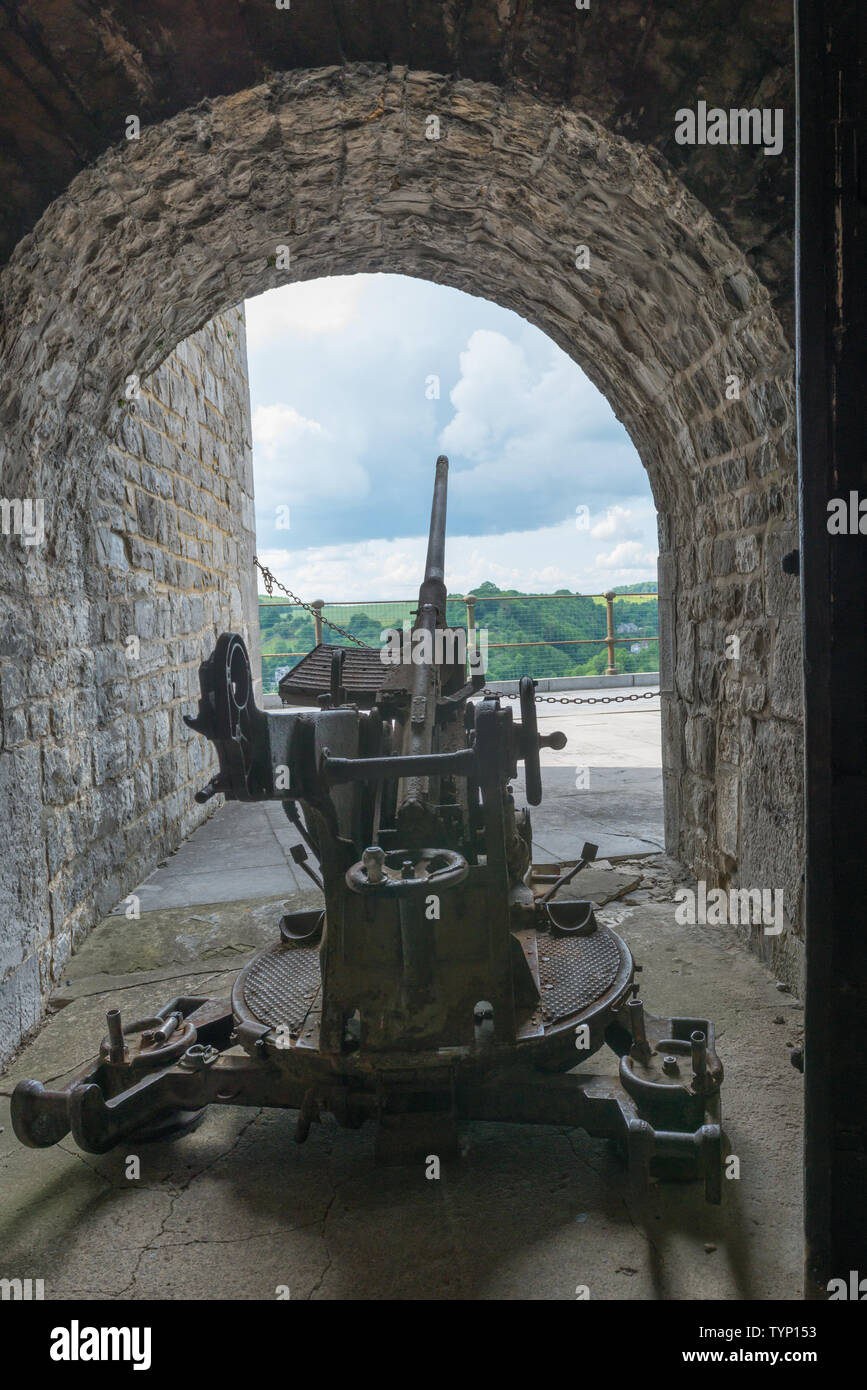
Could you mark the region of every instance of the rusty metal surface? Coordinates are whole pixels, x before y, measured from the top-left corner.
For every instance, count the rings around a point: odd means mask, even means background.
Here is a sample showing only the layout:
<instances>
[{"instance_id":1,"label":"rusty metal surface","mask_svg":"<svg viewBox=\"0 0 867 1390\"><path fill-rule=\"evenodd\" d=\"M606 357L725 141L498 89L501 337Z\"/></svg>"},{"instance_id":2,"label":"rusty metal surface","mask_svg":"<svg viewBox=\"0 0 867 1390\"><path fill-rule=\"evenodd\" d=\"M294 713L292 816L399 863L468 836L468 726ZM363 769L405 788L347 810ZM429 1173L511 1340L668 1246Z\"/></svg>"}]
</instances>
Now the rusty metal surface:
<instances>
[{"instance_id":1,"label":"rusty metal surface","mask_svg":"<svg viewBox=\"0 0 867 1390\"><path fill-rule=\"evenodd\" d=\"M622 958L616 936L599 926L591 936L559 937L541 934L537 938L542 1011L545 1022L556 1022L570 1015L577 1015L607 993L614 983L620 968Z\"/></svg>"},{"instance_id":2,"label":"rusty metal surface","mask_svg":"<svg viewBox=\"0 0 867 1390\"><path fill-rule=\"evenodd\" d=\"M256 956L239 979L239 1002L247 1015L272 1028L283 1026L291 1032L300 1032L321 987L321 978L318 945L310 946L290 944L281 942Z\"/></svg>"},{"instance_id":3,"label":"rusty metal surface","mask_svg":"<svg viewBox=\"0 0 867 1390\"><path fill-rule=\"evenodd\" d=\"M332 657L338 652L345 652L342 671L342 683L347 699L361 708L368 709L373 706L377 692L382 687L387 667L382 663L380 649L354 646L342 648L323 643L314 649L283 676L278 685L278 692L284 705L316 707L319 696L330 691Z\"/></svg>"}]
</instances>

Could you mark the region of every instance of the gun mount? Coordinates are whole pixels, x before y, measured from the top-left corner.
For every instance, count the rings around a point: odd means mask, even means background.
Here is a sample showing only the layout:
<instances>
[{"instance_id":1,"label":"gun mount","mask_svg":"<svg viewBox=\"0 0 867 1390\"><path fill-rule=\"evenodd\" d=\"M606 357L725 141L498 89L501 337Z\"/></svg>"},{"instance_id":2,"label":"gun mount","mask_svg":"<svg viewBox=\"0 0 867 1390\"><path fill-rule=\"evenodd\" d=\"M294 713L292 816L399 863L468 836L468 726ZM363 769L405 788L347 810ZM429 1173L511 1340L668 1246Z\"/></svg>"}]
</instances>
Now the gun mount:
<instances>
[{"instance_id":1,"label":"gun mount","mask_svg":"<svg viewBox=\"0 0 867 1390\"><path fill-rule=\"evenodd\" d=\"M186 723L215 744L220 771L197 798L278 799L289 818L318 863L325 908L286 913L273 946L255 956L235 980L231 1000L178 997L145 1020L126 1025L113 1009L98 1056L61 1090L24 1080L14 1090L11 1116L18 1139L37 1148L55 1143L69 1132L86 1152L185 1132L211 1103L297 1109L296 1139L302 1142L323 1110L348 1127L377 1122L377 1154L386 1162L455 1152L461 1122L491 1120L578 1126L619 1143L640 1186L650 1175L704 1179L708 1200L720 1201L722 1152L719 1093L722 1071L707 1018L649 1016L639 998L631 952L617 934L597 921L591 902L552 900L557 887L537 894L531 884L532 835L529 810L516 808L510 784L522 763L530 805L541 801L540 747L563 748L564 735L539 736L532 679L520 681L520 722L497 696L478 696L485 679L447 625L444 573L447 459L438 459L426 564L412 632L396 663L376 649L318 646L282 679L282 710L257 709L247 649L238 634L223 634L200 670L199 712ZM576 1067L606 1045L620 1058L618 1076L592 1075ZM596 846L587 845L567 881L595 856Z\"/></svg>"}]
</instances>

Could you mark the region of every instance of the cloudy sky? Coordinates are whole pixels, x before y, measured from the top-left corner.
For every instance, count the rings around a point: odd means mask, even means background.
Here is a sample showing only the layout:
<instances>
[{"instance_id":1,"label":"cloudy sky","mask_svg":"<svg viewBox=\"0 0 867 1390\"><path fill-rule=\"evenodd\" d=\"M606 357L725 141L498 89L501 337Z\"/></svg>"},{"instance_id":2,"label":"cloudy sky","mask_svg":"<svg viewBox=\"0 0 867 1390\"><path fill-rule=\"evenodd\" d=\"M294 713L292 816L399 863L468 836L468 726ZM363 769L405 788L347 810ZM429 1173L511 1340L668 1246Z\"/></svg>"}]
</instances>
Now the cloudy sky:
<instances>
[{"instance_id":1,"label":"cloudy sky","mask_svg":"<svg viewBox=\"0 0 867 1390\"><path fill-rule=\"evenodd\" d=\"M530 593L564 588L598 593L612 585L656 578L656 515L645 472L626 433L605 400L564 352L519 316L494 304L432 283L391 275L356 275L288 285L246 303L259 557L298 594L329 601L413 597L421 579L436 455L450 456L447 580L450 590L461 593L487 580Z\"/></svg>"}]
</instances>

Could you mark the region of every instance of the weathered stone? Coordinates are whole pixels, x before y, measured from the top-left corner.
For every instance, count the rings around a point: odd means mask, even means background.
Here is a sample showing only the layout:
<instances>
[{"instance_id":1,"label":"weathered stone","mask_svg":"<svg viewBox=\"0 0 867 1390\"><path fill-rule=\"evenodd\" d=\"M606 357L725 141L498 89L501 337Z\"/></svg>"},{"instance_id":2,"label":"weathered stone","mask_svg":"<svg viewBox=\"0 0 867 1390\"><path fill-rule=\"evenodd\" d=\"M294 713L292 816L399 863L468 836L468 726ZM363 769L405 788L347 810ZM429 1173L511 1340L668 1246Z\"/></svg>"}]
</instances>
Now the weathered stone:
<instances>
[{"instance_id":1,"label":"weathered stone","mask_svg":"<svg viewBox=\"0 0 867 1390\"><path fill-rule=\"evenodd\" d=\"M713 543L713 573L717 576L726 576L736 571L736 543L733 538L727 537L716 539Z\"/></svg>"},{"instance_id":2,"label":"weathered stone","mask_svg":"<svg viewBox=\"0 0 867 1390\"><path fill-rule=\"evenodd\" d=\"M718 763L723 764L737 765L740 761L740 749L739 726L735 707L729 703L726 707L721 720L718 739Z\"/></svg>"},{"instance_id":3,"label":"weathered stone","mask_svg":"<svg viewBox=\"0 0 867 1390\"><path fill-rule=\"evenodd\" d=\"M739 802L740 780L737 772L721 771L716 782L717 843L723 854L735 864L738 859L740 842L739 833Z\"/></svg>"},{"instance_id":4,"label":"weathered stone","mask_svg":"<svg viewBox=\"0 0 867 1390\"><path fill-rule=\"evenodd\" d=\"M756 723L752 748L742 759L741 825L739 879L743 885L783 889L785 911L790 924L798 923L801 911L803 858L802 806L803 784L802 742L798 728L791 723L767 720ZM773 946L776 954L785 949L785 941L774 941Z\"/></svg>"},{"instance_id":5,"label":"weathered stone","mask_svg":"<svg viewBox=\"0 0 867 1390\"><path fill-rule=\"evenodd\" d=\"M782 558L798 547L797 533L792 530L778 530L767 533L765 549L764 573L767 613L780 615L789 612L797 612L799 607L799 581L797 575L787 574L782 567Z\"/></svg>"},{"instance_id":6,"label":"weathered stone","mask_svg":"<svg viewBox=\"0 0 867 1390\"><path fill-rule=\"evenodd\" d=\"M34 953L7 974L0 984L0 1037L9 1040L17 1040L31 1032L39 1023L42 1010L42 992L38 958Z\"/></svg>"},{"instance_id":7,"label":"weathered stone","mask_svg":"<svg viewBox=\"0 0 867 1390\"><path fill-rule=\"evenodd\" d=\"M120 414L121 450L111 448L106 435L98 445L100 491L112 504L92 511L97 523L90 548L81 546L76 562L59 565L56 588L64 600L31 608L25 595L20 607L43 650L23 652L19 642L0 663L0 724L6 749L20 749L24 763L0 753L0 795L4 769L16 769L6 805L15 811L7 833L11 874L0 881L0 1060L39 1019L42 999L80 936L205 815L191 797L211 773L210 747L195 739L196 756L188 757L191 736L179 718L197 693L196 669L220 628L239 627L248 634L256 621L255 584L248 586L243 613L236 568L252 554L248 405L239 311L229 315L236 339L220 337L220 319L195 336L196 362L208 362L213 390L231 410L221 424L223 457L240 460L235 494L246 503L235 516L214 500L210 520L198 520L206 544L233 527L243 542L230 568L216 545L205 590L157 597L151 591L154 557L172 558L152 545L179 546L177 485L208 496L215 483L211 468L199 462L196 382L187 376L171 378L195 428L178 431L178 452L165 453L161 434L136 422L136 407L153 420L162 405L153 394L153 380L142 377L142 398ZM91 524L86 504L79 518L65 520L87 537ZM16 1024L3 1033L2 1026L14 1004ZM78 464L84 475L92 470L86 450ZM146 441L147 459L129 456ZM171 359L161 379L164 390L171 373ZM200 585L199 568L184 577Z\"/></svg>"},{"instance_id":8,"label":"weathered stone","mask_svg":"<svg viewBox=\"0 0 867 1390\"><path fill-rule=\"evenodd\" d=\"M722 472L725 485L730 491L734 491L747 485L747 467L745 458L741 457L725 460L722 466Z\"/></svg>"},{"instance_id":9,"label":"weathered stone","mask_svg":"<svg viewBox=\"0 0 867 1390\"><path fill-rule=\"evenodd\" d=\"M715 731L713 721L705 716L697 716L687 720L685 731L686 759L690 769L709 775L713 774L715 759Z\"/></svg>"},{"instance_id":10,"label":"weathered stone","mask_svg":"<svg viewBox=\"0 0 867 1390\"><path fill-rule=\"evenodd\" d=\"M801 626L798 617L790 617L781 622L776 633L773 655L771 710L774 714L794 720L800 719L802 704Z\"/></svg>"},{"instance_id":11,"label":"weathered stone","mask_svg":"<svg viewBox=\"0 0 867 1390\"><path fill-rule=\"evenodd\" d=\"M736 544L736 568L739 573L745 574L752 573L757 567L760 560L761 552L758 537L752 533L738 538Z\"/></svg>"},{"instance_id":12,"label":"weathered stone","mask_svg":"<svg viewBox=\"0 0 867 1390\"><path fill-rule=\"evenodd\" d=\"M747 714L758 714L763 710L767 701L767 683L763 681L753 681L743 686L740 704L741 709Z\"/></svg>"},{"instance_id":13,"label":"weathered stone","mask_svg":"<svg viewBox=\"0 0 867 1390\"><path fill-rule=\"evenodd\" d=\"M683 813L692 826L701 828L706 834L710 821L713 802L713 787L707 779L692 773L687 773L683 779L684 795L682 805Z\"/></svg>"}]
</instances>

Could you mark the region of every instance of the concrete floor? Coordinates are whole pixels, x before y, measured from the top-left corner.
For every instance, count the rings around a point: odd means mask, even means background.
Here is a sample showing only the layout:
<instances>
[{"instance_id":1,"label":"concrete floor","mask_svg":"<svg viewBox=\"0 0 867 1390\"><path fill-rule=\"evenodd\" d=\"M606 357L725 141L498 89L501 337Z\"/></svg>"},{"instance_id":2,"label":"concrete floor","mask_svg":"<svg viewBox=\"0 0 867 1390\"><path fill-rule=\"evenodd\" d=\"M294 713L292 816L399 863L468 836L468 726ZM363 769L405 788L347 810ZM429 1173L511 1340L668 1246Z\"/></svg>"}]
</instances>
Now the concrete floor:
<instances>
[{"instance_id":1,"label":"concrete floor","mask_svg":"<svg viewBox=\"0 0 867 1390\"><path fill-rule=\"evenodd\" d=\"M727 1075L722 1102L731 1151L740 1158L741 1179L726 1182L722 1208L706 1207L699 1184L654 1183L645 1201L631 1198L622 1166L606 1144L575 1130L475 1124L469 1127L464 1156L431 1182L420 1168L375 1167L372 1128L347 1132L325 1120L301 1148L293 1142L294 1112L214 1108L196 1132L172 1144L140 1145L141 1178L127 1179L125 1150L98 1157L79 1153L69 1137L52 1150L23 1149L12 1135L6 1096L0 1098L0 1277L42 1278L47 1298L189 1299L274 1297L283 1285L298 1299L573 1299L580 1284L596 1299L800 1298L801 1077L789 1066L789 1047L800 1040L801 1007L744 948L733 929L680 926L674 919L675 864L654 853L662 842L658 701L637 705L540 707L544 728L564 728L571 742L563 752L543 754L546 801L533 814L538 859L572 858L585 838L596 841L602 854L644 856L582 875L582 891L598 900L620 893L598 916L625 936L643 969L641 989L649 1010L712 1016ZM294 906L315 905L319 895L287 859L295 834L278 807L226 805L139 888L142 918L106 918L74 957L55 995L55 1011L2 1079L5 1094L24 1076L58 1080L88 1059L103 1033L105 1008L118 1003L127 1017L142 1016L180 992L224 994L251 952L273 942L283 900L291 893ZM614 1059L603 1052L586 1064L590 1070L611 1070ZM587 785L575 790L576 768L589 767Z\"/></svg>"}]
</instances>

